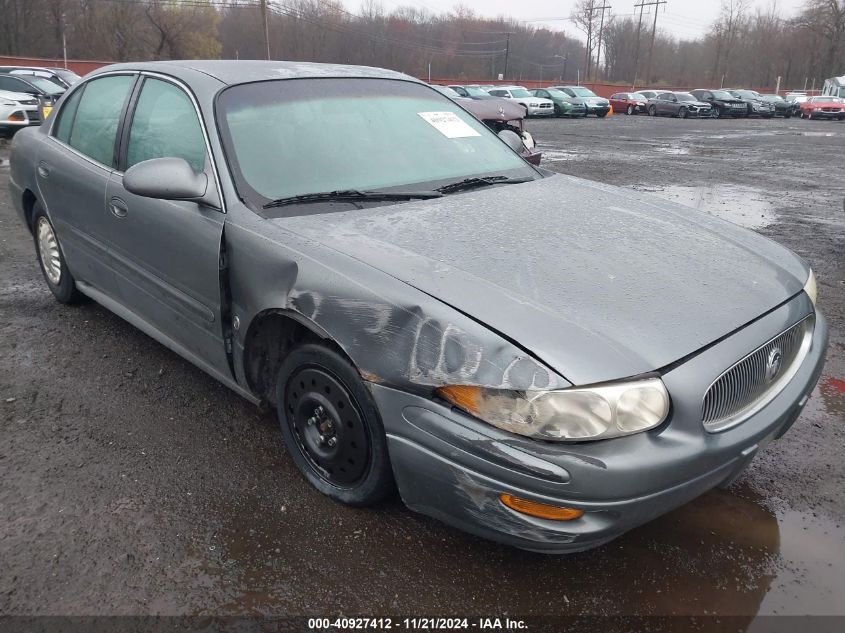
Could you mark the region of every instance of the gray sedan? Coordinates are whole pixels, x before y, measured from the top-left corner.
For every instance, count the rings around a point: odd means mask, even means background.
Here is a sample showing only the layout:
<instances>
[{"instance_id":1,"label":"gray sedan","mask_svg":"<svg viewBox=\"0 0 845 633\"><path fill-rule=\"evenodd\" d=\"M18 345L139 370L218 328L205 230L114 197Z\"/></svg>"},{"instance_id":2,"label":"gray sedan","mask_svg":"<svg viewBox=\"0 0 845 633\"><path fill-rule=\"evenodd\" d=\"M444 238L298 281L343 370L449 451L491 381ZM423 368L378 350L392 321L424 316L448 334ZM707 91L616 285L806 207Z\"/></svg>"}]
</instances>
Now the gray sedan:
<instances>
[{"instance_id":1,"label":"gray sedan","mask_svg":"<svg viewBox=\"0 0 845 633\"><path fill-rule=\"evenodd\" d=\"M773 241L695 210L634 192L533 168L512 150L513 135L497 135L436 90L404 74L371 68L276 62L190 61L108 66L71 87L46 125L17 134L11 152L11 196L33 239L46 284L61 303L91 297L253 402L275 406L290 457L316 489L343 503L368 506L397 489L407 506L479 535L531 550L566 553L595 547L737 476L769 441L781 437L797 418L821 372L828 334L825 319L815 308L816 280L805 262ZM560 200L580 200L562 209Z\"/></svg>"}]
</instances>

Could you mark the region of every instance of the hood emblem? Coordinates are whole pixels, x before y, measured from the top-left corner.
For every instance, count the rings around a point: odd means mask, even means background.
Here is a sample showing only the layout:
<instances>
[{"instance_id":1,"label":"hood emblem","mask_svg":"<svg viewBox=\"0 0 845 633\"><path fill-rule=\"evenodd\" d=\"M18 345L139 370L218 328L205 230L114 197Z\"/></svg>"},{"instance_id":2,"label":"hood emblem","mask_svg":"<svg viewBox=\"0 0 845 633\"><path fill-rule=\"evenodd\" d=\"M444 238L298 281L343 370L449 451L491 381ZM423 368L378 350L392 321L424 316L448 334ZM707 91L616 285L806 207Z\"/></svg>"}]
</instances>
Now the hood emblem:
<instances>
[{"instance_id":1,"label":"hood emblem","mask_svg":"<svg viewBox=\"0 0 845 633\"><path fill-rule=\"evenodd\" d=\"M766 382L771 383L778 374L781 368L783 359L782 354L782 350L779 348L773 348L768 356L765 371Z\"/></svg>"}]
</instances>

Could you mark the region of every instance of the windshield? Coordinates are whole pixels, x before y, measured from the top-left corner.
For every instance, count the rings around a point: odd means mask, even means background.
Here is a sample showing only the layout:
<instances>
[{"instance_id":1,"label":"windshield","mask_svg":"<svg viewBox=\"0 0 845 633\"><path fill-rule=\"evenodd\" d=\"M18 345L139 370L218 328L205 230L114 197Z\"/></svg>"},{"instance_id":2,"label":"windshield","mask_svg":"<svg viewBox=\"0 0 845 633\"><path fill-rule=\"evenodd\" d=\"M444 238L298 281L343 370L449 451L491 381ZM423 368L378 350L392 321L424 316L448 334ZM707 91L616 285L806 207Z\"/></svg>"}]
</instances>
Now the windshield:
<instances>
[{"instance_id":1,"label":"windshield","mask_svg":"<svg viewBox=\"0 0 845 633\"><path fill-rule=\"evenodd\" d=\"M752 91L748 90L736 90L731 93L742 98L749 99L758 99L760 98L758 94Z\"/></svg>"},{"instance_id":2,"label":"windshield","mask_svg":"<svg viewBox=\"0 0 845 633\"><path fill-rule=\"evenodd\" d=\"M568 89L570 89L576 96L581 97L596 97L597 95L589 89L581 87L572 87Z\"/></svg>"},{"instance_id":3,"label":"windshield","mask_svg":"<svg viewBox=\"0 0 845 633\"><path fill-rule=\"evenodd\" d=\"M680 92L675 94L678 100L684 102L693 102L698 100L692 95L693 94Z\"/></svg>"},{"instance_id":4,"label":"windshield","mask_svg":"<svg viewBox=\"0 0 845 633\"><path fill-rule=\"evenodd\" d=\"M345 189L368 191L400 187L404 190L425 190L473 176L505 175L520 178L536 178L538 174L476 118L426 86L401 80L324 78L268 81L234 86L223 91L217 99L216 114L225 150L241 197L257 207L277 198Z\"/></svg>"},{"instance_id":5,"label":"windshield","mask_svg":"<svg viewBox=\"0 0 845 633\"><path fill-rule=\"evenodd\" d=\"M461 98L459 94L453 89L449 87L445 86L435 85L430 86L442 94L452 99L457 99Z\"/></svg>"},{"instance_id":6,"label":"windshield","mask_svg":"<svg viewBox=\"0 0 845 633\"><path fill-rule=\"evenodd\" d=\"M763 99L768 100L766 101L776 102L783 101L783 98L778 95L762 95Z\"/></svg>"},{"instance_id":7,"label":"windshield","mask_svg":"<svg viewBox=\"0 0 845 633\"><path fill-rule=\"evenodd\" d=\"M838 97L832 96L815 96L817 97L812 97L808 100L812 103L840 103L844 101Z\"/></svg>"},{"instance_id":8,"label":"windshield","mask_svg":"<svg viewBox=\"0 0 845 633\"><path fill-rule=\"evenodd\" d=\"M59 95L65 92L65 87L61 86L47 79L35 76L25 75L19 75L29 83L36 87L45 93L52 96Z\"/></svg>"},{"instance_id":9,"label":"windshield","mask_svg":"<svg viewBox=\"0 0 845 633\"><path fill-rule=\"evenodd\" d=\"M519 89L511 89L510 92L512 97L521 98L533 96L525 89Z\"/></svg>"},{"instance_id":10,"label":"windshield","mask_svg":"<svg viewBox=\"0 0 845 633\"><path fill-rule=\"evenodd\" d=\"M629 98L631 99L640 100L647 100L646 96L640 93L631 93Z\"/></svg>"},{"instance_id":11,"label":"windshield","mask_svg":"<svg viewBox=\"0 0 845 633\"><path fill-rule=\"evenodd\" d=\"M482 96L480 97L486 96L490 95L484 90L480 88L476 87L465 87L466 92L471 96L475 97Z\"/></svg>"},{"instance_id":12,"label":"windshield","mask_svg":"<svg viewBox=\"0 0 845 633\"><path fill-rule=\"evenodd\" d=\"M78 82L82 77L72 71L60 69L55 71L56 75L71 85Z\"/></svg>"},{"instance_id":13,"label":"windshield","mask_svg":"<svg viewBox=\"0 0 845 633\"><path fill-rule=\"evenodd\" d=\"M559 90L553 89L545 89L548 94L552 97L561 99L565 99L569 96Z\"/></svg>"},{"instance_id":14,"label":"windshield","mask_svg":"<svg viewBox=\"0 0 845 633\"><path fill-rule=\"evenodd\" d=\"M727 91L721 90L716 90L712 92L713 98L720 100L733 100L735 97Z\"/></svg>"}]
</instances>

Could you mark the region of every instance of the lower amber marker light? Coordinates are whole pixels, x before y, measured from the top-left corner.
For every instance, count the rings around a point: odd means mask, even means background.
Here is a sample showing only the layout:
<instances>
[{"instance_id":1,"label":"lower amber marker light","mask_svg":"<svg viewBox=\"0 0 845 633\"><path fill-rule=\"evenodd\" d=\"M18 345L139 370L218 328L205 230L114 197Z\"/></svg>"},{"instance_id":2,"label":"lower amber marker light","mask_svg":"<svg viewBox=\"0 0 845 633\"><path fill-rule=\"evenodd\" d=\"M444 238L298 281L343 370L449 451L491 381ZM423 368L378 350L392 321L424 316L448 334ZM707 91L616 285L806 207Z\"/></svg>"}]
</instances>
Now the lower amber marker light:
<instances>
[{"instance_id":1,"label":"lower amber marker light","mask_svg":"<svg viewBox=\"0 0 845 633\"><path fill-rule=\"evenodd\" d=\"M566 521L574 520L579 518L584 514L583 510L567 507L556 506L522 498L506 493L502 493L498 496L502 504L511 509L526 515L549 520Z\"/></svg>"}]
</instances>

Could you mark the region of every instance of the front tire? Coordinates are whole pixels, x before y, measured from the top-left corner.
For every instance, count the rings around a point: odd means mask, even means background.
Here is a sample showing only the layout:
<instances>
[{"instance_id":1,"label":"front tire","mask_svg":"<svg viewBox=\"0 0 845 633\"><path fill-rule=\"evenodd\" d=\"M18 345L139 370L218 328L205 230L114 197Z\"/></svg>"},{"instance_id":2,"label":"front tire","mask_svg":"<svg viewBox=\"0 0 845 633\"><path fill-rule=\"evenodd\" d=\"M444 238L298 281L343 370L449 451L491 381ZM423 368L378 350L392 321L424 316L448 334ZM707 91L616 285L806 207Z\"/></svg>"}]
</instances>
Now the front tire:
<instances>
[{"instance_id":1,"label":"front tire","mask_svg":"<svg viewBox=\"0 0 845 633\"><path fill-rule=\"evenodd\" d=\"M626 112L627 115L634 115L635 111L634 106L630 105L628 105Z\"/></svg>"},{"instance_id":2,"label":"front tire","mask_svg":"<svg viewBox=\"0 0 845 633\"><path fill-rule=\"evenodd\" d=\"M649 107L648 112L649 116L654 117L658 116L657 115L657 111L656 107L652 105L652 106Z\"/></svg>"},{"instance_id":3,"label":"front tire","mask_svg":"<svg viewBox=\"0 0 845 633\"><path fill-rule=\"evenodd\" d=\"M43 276L50 290L58 301L65 304L77 303L82 300L83 296L76 288L75 280L68 268L59 242L52 224L50 220L40 203L36 202L33 211L33 220L32 229L36 252Z\"/></svg>"},{"instance_id":4,"label":"front tire","mask_svg":"<svg viewBox=\"0 0 845 633\"><path fill-rule=\"evenodd\" d=\"M677 115L678 117L683 119L687 118L688 114L688 111L686 107L681 107L678 111Z\"/></svg>"},{"instance_id":5,"label":"front tire","mask_svg":"<svg viewBox=\"0 0 845 633\"><path fill-rule=\"evenodd\" d=\"M278 372L276 390L278 416L285 443L298 469L316 489L335 500L353 506L368 506L380 501L395 488L388 454L385 432L377 409L357 370L338 352L319 344L303 344L289 353Z\"/></svg>"}]
</instances>

